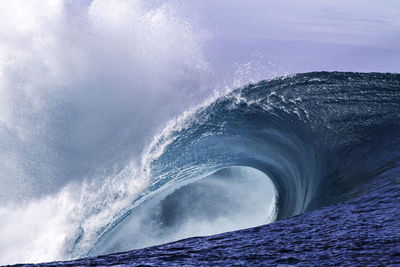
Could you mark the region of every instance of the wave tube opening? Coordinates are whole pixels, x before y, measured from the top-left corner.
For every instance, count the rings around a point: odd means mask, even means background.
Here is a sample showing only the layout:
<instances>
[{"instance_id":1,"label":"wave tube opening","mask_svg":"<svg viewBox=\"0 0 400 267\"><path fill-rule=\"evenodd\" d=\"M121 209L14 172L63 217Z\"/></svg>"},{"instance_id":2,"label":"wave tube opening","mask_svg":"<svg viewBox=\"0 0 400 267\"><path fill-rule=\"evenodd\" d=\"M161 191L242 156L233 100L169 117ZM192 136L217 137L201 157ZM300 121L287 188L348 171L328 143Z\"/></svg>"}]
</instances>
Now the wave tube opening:
<instances>
[{"instance_id":1,"label":"wave tube opening","mask_svg":"<svg viewBox=\"0 0 400 267\"><path fill-rule=\"evenodd\" d=\"M188 181L172 184L152 195L135 208L125 220L110 231L107 237L98 242L89 254L96 255L146 247L190 237L211 235L229 231L233 231L252 227L272 222L276 217L275 208L276 190L270 178L264 173L254 168L234 166L219 170L209 175Z\"/></svg>"}]
</instances>

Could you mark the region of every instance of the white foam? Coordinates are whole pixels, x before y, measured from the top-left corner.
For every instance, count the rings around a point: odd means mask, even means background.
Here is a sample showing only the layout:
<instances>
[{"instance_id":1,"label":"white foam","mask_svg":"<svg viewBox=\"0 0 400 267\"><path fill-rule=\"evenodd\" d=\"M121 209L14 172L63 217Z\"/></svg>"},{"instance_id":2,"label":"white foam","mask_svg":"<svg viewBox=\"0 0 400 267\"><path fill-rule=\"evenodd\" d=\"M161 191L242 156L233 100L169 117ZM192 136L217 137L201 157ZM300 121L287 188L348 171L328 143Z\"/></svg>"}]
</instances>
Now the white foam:
<instances>
[{"instance_id":1,"label":"white foam","mask_svg":"<svg viewBox=\"0 0 400 267\"><path fill-rule=\"evenodd\" d=\"M0 236L0 264L47 261L67 258L84 254L95 240L99 232L113 220L118 212L122 212L148 184L147 176L142 171L141 161L143 148L163 123L181 112L204 95L203 86L209 70L203 51L203 37L197 28L178 15L167 2L134 0L78 2L74 1L28 1L11 0L0 2L0 160L0 202ZM81 240L76 248L74 243L81 233Z\"/></svg>"}]
</instances>

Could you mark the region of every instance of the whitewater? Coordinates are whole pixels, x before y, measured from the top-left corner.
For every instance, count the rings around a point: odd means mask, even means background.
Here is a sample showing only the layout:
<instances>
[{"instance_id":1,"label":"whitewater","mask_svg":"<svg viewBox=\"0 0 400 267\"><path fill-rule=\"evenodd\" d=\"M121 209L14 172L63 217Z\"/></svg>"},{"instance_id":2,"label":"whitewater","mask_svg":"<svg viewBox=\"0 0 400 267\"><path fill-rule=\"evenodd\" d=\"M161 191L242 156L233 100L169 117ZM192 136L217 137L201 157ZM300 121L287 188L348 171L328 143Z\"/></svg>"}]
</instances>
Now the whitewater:
<instances>
[{"instance_id":1,"label":"whitewater","mask_svg":"<svg viewBox=\"0 0 400 267\"><path fill-rule=\"evenodd\" d=\"M185 16L187 5L176 1L52 1L1 1L0 6L0 240L0 264L33 263L67 260L102 255L158 245L194 236L206 236L256 227L348 201L398 187L398 179L381 178L387 173L400 167L400 75L393 73L399 65L381 71L365 72L310 71L305 68L284 69L269 61L266 68L263 56L257 53L231 69L222 71L217 68L207 43L213 37L190 12Z\"/></svg>"},{"instance_id":2,"label":"whitewater","mask_svg":"<svg viewBox=\"0 0 400 267\"><path fill-rule=\"evenodd\" d=\"M72 245L80 232L84 231L83 247L88 248L100 229L109 223L113 216L128 206L149 183L148 175L143 170L146 160L146 145L167 121L191 106L195 100L203 95L208 68L201 50L201 34L195 35L191 25L174 14L173 8L163 3L152 7L141 1L98 1L79 3L68 1L3 1L0 5L2 22L1 26L0 66L1 180L1 219L0 264L27 261L40 261L69 258Z\"/></svg>"}]
</instances>

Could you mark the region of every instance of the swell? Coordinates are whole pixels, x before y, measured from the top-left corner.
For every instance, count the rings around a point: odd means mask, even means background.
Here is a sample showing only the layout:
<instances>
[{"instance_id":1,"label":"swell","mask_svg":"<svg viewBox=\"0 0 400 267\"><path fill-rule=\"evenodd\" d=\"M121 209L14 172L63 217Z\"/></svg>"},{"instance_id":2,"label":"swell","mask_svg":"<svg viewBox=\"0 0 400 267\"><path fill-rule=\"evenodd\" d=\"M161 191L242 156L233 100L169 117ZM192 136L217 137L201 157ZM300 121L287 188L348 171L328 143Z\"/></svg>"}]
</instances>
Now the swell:
<instances>
[{"instance_id":1,"label":"swell","mask_svg":"<svg viewBox=\"0 0 400 267\"><path fill-rule=\"evenodd\" d=\"M99 234L98 240L89 254L93 255L113 251L101 248L110 236L124 231L124 222L131 216L135 216L135 208L146 199L163 189L182 182L204 177L220 170L235 166L251 167L264 173L270 177L277 191L276 210L276 219L279 220L349 199L366 191L375 190L363 186L387 170L399 166L400 158L400 74L367 73L315 72L296 75L264 81L237 89L184 117L168 128L152 143L143 168L151 177L150 185L132 204L124 213L119 216Z\"/></svg>"}]
</instances>

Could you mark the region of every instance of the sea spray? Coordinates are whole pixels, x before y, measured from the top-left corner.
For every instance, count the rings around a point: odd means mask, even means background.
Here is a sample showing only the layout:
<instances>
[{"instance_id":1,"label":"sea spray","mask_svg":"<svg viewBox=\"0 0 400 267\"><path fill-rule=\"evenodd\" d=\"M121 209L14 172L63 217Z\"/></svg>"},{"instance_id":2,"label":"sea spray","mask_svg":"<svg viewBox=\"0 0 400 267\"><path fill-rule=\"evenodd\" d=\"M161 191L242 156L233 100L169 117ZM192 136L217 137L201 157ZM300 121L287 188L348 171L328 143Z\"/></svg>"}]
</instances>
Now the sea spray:
<instances>
[{"instance_id":1,"label":"sea spray","mask_svg":"<svg viewBox=\"0 0 400 267\"><path fill-rule=\"evenodd\" d=\"M116 214L128 206L148 182L141 166L142 151L155 133L166 121L184 110L203 96L208 68L203 52L201 31L181 17L166 3L121 0L81 2L65 1L1 1L0 6L0 140L0 174L1 184L0 193L2 220L0 251L0 263L33 262L68 258L80 255L86 251L98 232L113 220Z\"/></svg>"}]
</instances>

